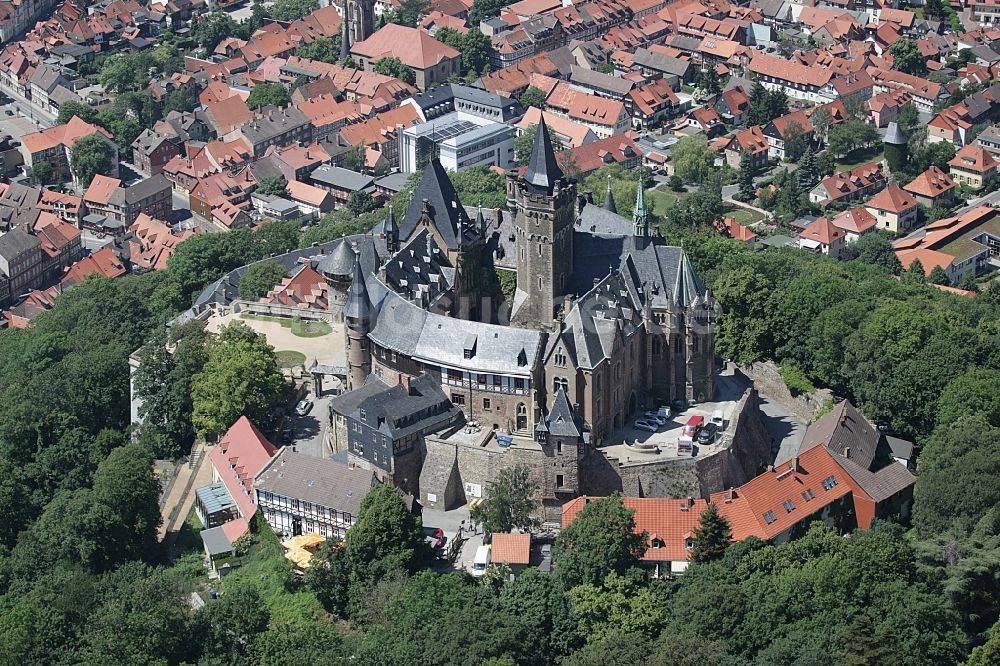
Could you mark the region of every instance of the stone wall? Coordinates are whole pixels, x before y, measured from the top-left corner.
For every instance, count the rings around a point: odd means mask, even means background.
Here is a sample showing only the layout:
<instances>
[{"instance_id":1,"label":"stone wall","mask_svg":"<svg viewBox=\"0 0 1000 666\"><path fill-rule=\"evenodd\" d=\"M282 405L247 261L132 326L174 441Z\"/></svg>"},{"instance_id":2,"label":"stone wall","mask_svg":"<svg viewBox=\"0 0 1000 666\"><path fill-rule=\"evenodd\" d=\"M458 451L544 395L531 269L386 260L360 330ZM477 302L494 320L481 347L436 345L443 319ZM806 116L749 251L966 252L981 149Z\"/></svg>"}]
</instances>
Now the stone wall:
<instances>
[{"instance_id":1,"label":"stone wall","mask_svg":"<svg viewBox=\"0 0 1000 666\"><path fill-rule=\"evenodd\" d=\"M743 484L761 472L770 463L770 438L761 418L759 394L753 389L748 389L737 403L729 427L723 436L726 448L710 456L663 460L646 463L623 462L608 458L599 451L586 458L582 472L583 494L602 496L615 492L634 497L707 497L712 493Z\"/></svg>"},{"instance_id":2,"label":"stone wall","mask_svg":"<svg viewBox=\"0 0 1000 666\"><path fill-rule=\"evenodd\" d=\"M803 421L812 422L816 416L826 403L833 399L833 393L827 389L818 389L810 394L801 394L793 395L785 383L776 364L770 361L756 363L740 367L739 371L752 381L756 389L770 400L774 402Z\"/></svg>"}]
</instances>

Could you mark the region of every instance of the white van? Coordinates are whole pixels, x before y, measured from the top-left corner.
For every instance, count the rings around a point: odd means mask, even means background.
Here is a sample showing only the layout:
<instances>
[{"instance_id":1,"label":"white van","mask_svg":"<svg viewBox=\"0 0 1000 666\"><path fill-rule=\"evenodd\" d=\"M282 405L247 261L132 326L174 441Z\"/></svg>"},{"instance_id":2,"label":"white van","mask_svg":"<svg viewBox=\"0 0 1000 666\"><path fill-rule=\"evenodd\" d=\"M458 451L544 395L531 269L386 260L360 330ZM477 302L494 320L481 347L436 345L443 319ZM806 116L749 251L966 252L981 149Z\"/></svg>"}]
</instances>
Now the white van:
<instances>
[{"instance_id":1,"label":"white van","mask_svg":"<svg viewBox=\"0 0 1000 666\"><path fill-rule=\"evenodd\" d=\"M716 424L721 431L724 426L724 416L722 410L716 410L713 414L710 422Z\"/></svg>"},{"instance_id":2,"label":"white van","mask_svg":"<svg viewBox=\"0 0 1000 666\"><path fill-rule=\"evenodd\" d=\"M489 545L481 545L477 550L473 563L471 575L478 577L484 575L491 560L491 550Z\"/></svg>"}]
</instances>

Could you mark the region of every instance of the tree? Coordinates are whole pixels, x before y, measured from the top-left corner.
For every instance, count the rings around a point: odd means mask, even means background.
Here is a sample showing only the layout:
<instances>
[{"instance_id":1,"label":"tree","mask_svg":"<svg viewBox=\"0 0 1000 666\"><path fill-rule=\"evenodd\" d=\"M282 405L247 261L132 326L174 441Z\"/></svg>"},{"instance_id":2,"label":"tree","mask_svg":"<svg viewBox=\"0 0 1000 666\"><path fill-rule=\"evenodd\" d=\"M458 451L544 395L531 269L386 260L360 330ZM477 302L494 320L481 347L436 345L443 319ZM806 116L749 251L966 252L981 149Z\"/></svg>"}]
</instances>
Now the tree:
<instances>
[{"instance_id":1,"label":"tree","mask_svg":"<svg viewBox=\"0 0 1000 666\"><path fill-rule=\"evenodd\" d=\"M802 125L795 121L791 121L786 128L784 140L786 157L791 161L797 161L809 146L805 136L805 131Z\"/></svg>"},{"instance_id":2,"label":"tree","mask_svg":"<svg viewBox=\"0 0 1000 666\"><path fill-rule=\"evenodd\" d=\"M951 280L946 271L939 265L935 265L928 277L930 283L938 285L951 286Z\"/></svg>"},{"instance_id":3,"label":"tree","mask_svg":"<svg viewBox=\"0 0 1000 666\"><path fill-rule=\"evenodd\" d=\"M647 533L635 533L634 510L626 508L620 495L615 494L608 497L590 501L580 511L570 525L562 530L555 544L554 558L557 573L566 590L582 584L600 586L611 572L623 575L637 565L647 548Z\"/></svg>"},{"instance_id":4,"label":"tree","mask_svg":"<svg viewBox=\"0 0 1000 666\"><path fill-rule=\"evenodd\" d=\"M265 106L285 107L291 104L291 99L287 88L280 84L258 83L252 89L246 103L250 109L255 110Z\"/></svg>"},{"instance_id":5,"label":"tree","mask_svg":"<svg viewBox=\"0 0 1000 666\"><path fill-rule=\"evenodd\" d=\"M703 134L681 138L675 145L671 155L674 168L674 173L689 182L701 182L706 176L714 171L714 156L708 148L707 139Z\"/></svg>"},{"instance_id":6,"label":"tree","mask_svg":"<svg viewBox=\"0 0 1000 666\"><path fill-rule=\"evenodd\" d=\"M452 183L461 201L487 208L502 208L506 206L506 200L505 177L484 166L475 166L450 175Z\"/></svg>"},{"instance_id":7,"label":"tree","mask_svg":"<svg viewBox=\"0 0 1000 666\"><path fill-rule=\"evenodd\" d=\"M742 201L748 202L755 200L756 187L754 181L752 163L752 159L748 151L742 151L738 177L739 197Z\"/></svg>"},{"instance_id":8,"label":"tree","mask_svg":"<svg viewBox=\"0 0 1000 666\"><path fill-rule=\"evenodd\" d=\"M274 261L262 261L251 265L246 271L239 282L239 294L241 299L252 301L257 301L263 297L282 280L288 276L288 272L285 267Z\"/></svg>"},{"instance_id":9,"label":"tree","mask_svg":"<svg viewBox=\"0 0 1000 666\"><path fill-rule=\"evenodd\" d=\"M415 571L425 560L428 554L428 548L419 519L408 510L399 491L391 485L381 484L372 489L362 500L357 521L346 536L346 551L354 569L363 579L376 580L393 571Z\"/></svg>"},{"instance_id":10,"label":"tree","mask_svg":"<svg viewBox=\"0 0 1000 666\"><path fill-rule=\"evenodd\" d=\"M192 385L193 411L192 421L199 435L205 437L222 435L242 414L258 422L284 392L285 386L273 349L264 337L240 322L235 322L224 327L217 338L207 343L208 357L201 373L195 376Z\"/></svg>"},{"instance_id":11,"label":"tree","mask_svg":"<svg viewBox=\"0 0 1000 666\"><path fill-rule=\"evenodd\" d=\"M902 266L893 249L891 240L884 234L877 232L864 234L846 248L859 262L881 267L894 275L899 275L902 271Z\"/></svg>"},{"instance_id":12,"label":"tree","mask_svg":"<svg viewBox=\"0 0 1000 666\"><path fill-rule=\"evenodd\" d=\"M818 107L810 117L810 121L814 128L814 135L820 142L825 142L828 131L832 123L832 117L830 111L824 107Z\"/></svg>"},{"instance_id":13,"label":"tree","mask_svg":"<svg viewBox=\"0 0 1000 666\"><path fill-rule=\"evenodd\" d=\"M1000 427L1000 393L996 389L1000 384L1000 371L990 368L972 368L965 373L952 379L944 389L938 402L937 417L938 427L947 426L964 417L980 417L994 427Z\"/></svg>"},{"instance_id":14,"label":"tree","mask_svg":"<svg viewBox=\"0 0 1000 666\"><path fill-rule=\"evenodd\" d=\"M531 516L538 506L535 496L538 488L530 479L530 469L524 465L516 465L500 471L495 480L489 487L487 497L471 511L471 519L487 533L508 533L515 529L525 532L538 525L538 520Z\"/></svg>"},{"instance_id":15,"label":"tree","mask_svg":"<svg viewBox=\"0 0 1000 666\"><path fill-rule=\"evenodd\" d=\"M329 538L312 558L304 577L305 584L317 597L327 611L339 617L346 617L349 595L349 587L352 571L352 567L343 540Z\"/></svg>"},{"instance_id":16,"label":"tree","mask_svg":"<svg viewBox=\"0 0 1000 666\"><path fill-rule=\"evenodd\" d=\"M346 206L348 210L357 215L361 215L375 210L378 206L375 200L369 192L361 190L352 193Z\"/></svg>"},{"instance_id":17,"label":"tree","mask_svg":"<svg viewBox=\"0 0 1000 666\"><path fill-rule=\"evenodd\" d=\"M375 63L374 70L378 73L385 75L394 77L408 84L412 85L416 83L416 78L412 69L404 64L398 57L391 56L382 58Z\"/></svg>"},{"instance_id":18,"label":"tree","mask_svg":"<svg viewBox=\"0 0 1000 666\"><path fill-rule=\"evenodd\" d=\"M650 588L641 586L632 580L612 572L606 577L603 587L586 584L573 587L568 593L579 622L579 631L590 641L599 641L626 633L641 636L646 640L655 639L668 619L664 606Z\"/></svg>"},{"instance_id":19,"label":"tree","mask_svg":"<svg viewBox=\"0 0 1000 666\"><path fill-rule=\"evenodd\" d=\"M257 192L267 196L282 197L287 195L287 187L284 178L280 176L265 176L257 183Z\"/></svg>"},{"instance_id":20,"label":"tree","mask_svg":"<svg viewBox=\"0 0 1000 666\"><path fill-rule=\"evenodd\" d=\"M237 32L237 25L231 16L225 12L217 11L201 17L197 17L193 24L192 39L199 46L209 52L213 51L219 43Z\"/></svg>"},{"instance_id":21,"label":"tree","mask_svg":"<svg viewBox=\"0 0 1000 666\"><path fill-rule=\"evenodd\" d=\"M1000 663L1000 622L991 630L989 640L974 649L965 664L965 666L989 666L995 664ZM933 0L941 5L942 0Z\"/></svg>"},{"instance_id":22,"label":"tree","mask_svg":"<svg viewBox=\"0 0 1000 666\"><path fill-rule=\"evenodd\" d=\"M57 119L57 123L61 125L67 123L75 116L89 123L95 123L97 116L97 112L94 108L87 104L82 102L69 101L62 104L59 109L59 113Z\"/></svg>"},{"instance_id":23,"label":"tree","mask_svg":"<svg viewBox=\"0 0 1000 666\"><path fill-rule=\"evenodd\" d=\"M164 114L172 112L170 111L185 112L189 112L194 110L196 104L194 100L186 89L180 88L170 93L164 105Z\"/></svg>"},{"instance_id":24,"label":"tree","mask_svg":"<svg viewBox=\"0 0 1000 666\"><path fill-rule=\"evenodd\" d=\"M908 135L920 125L919 112L915 104L911 101L906 103L901 109L896 121L905 134Z\"/></svg>"},{"instance_id":25,"label":"tree","mask_svg":"<svg viewBox=\"0 0 1000 666\"><path fill-rule=\"evenodd\" d=\"M827 177L834 174L836 166L836 161L834 156L830 150L824 150L817 155L816 161L819 178Z\"/></svg>"},{"instance_id":26,"label":"tree","mask_svg":"<svg viewBox=\"0 0 1000 666\"><path fill-rule=\"evenodd\" d=\"M476 27L472 27L462 39L461 43L462 61L467 70L486 74L489 66L489 61L492 50L492 45L489 38Z\"/></svg>"},{"instance_id":27,"label":"tree","mask_svg":"<svg viewBox=\"0 0 1000 666\"><path fill-rule=\"evenodd\" d=\"M893 59L892 68L910 74L922 74L927 71L926 64L926 60L921 53L915 41L904 38L896 41L889 48L889 52Z\"/></svg>"},{"instance_id":28,"label":"tree","mask_svg":"<svg viewBox=\"0 0 1000 666\"><path fill-rule=\"evenodd\" d=\"M43 185L52 184L54 181L55 173L51 163L44 161L38 161L33 164L31 168L32 175L36 183Z\"/></svg>"},{"instance_id":29,"label":"tree","mask_svg":"<svg viewBox=\"0 0 1000 666\"><path fill-rule=\"evenodd\" d=\"M429 4L428 0L401 0L398 8L394 10L390 22L414 28L418 25L421 18L429 12Z\"/></svg>"},{"instance_id":30,"label":"tree","mask_svg":"<svg viewBox=\"0 0 1000 666\"><path fill-rule=\"evenodd\" d=\"M84 187L89 186L95 175L111 175L116 167L115 152L113 147L106 138L97 134L91 134L78 139L71 148L70 157L71 168L77 179Z\"/></svg>"},{"instance_id":31,"label":"tree","mask_svg":"<svg viewBox=\"0 0 1000 666\"><path fill-rule=\"evenodd\" d=\"M799 162L799 167L796 174L800 188L806 191L810 190L819 180L817 163L815 155L811 146L807 146Z\"/></svg>"},{"instance_id":32,"label":"tree","mask_svg":"<svg viewBox=\"0 0 1000 666\"><path fill-rule=\"evenodd\" d=\"M270 9L271 18L281 21L295 21L304 17L319 9L319 0L277 0Z\"/></svg>"},{"instance_id":33,"label":"tree","mask_svg":"<svg viewBox=\"0 0 1000 666\"><path fill-rule=\"evenodd\" d=\"M507 4L502 0L474 0L470 13L470 24L474 26L479 26L480 22L499 15L500 11Z\"/></svg>"},{"instance_id":34,"label":"tree","mask_svg":"<svg viewBox=\"0 0 1000 666\"><path fill-rule=\"evenodd\" d=\"M718 75L713 68L710 67L700 70L696 82L696 87L700 89L710 96L719 94L722 90L722 86Z\"/></svg>"},{"instance_id":35,"label":"tree","mask_svg":"<svg viewBox=\"0 0 1000 666\"><path fill-rule=\"evenodd\" d=\"M99 81L106 91L122 93L129 91L137 91L144 88L150 80L149 69L153 63L150 57L144 54L136 55L124 53L118 53L105 60L99 75Z\"/></svg>"},{"instance_id":36,"label":"tree","mask_svg":"<svg viewBox=\"0 0 1000 666\"><path fill-rule=\"evenodd\" d=\"M151 453L135 442L113 450L98 467L93 479L93 495L96 500L107 505L117 513L123 526L125 538L118 543L123 559L150 559L157 553L157 533L161 520L159 501L161 489L159 481L153 473Z\"/></svg>"},{"instance_id":37,"label":"tree","mask_svg":"<svg viewBox=\"0 0 1000 666\"><path fill-rule=\"evenodd\" d=\"M703 563L721 559L732 540L731 526L727 518L719 514L718 509L715 503L710 503L707 508L703 510L700 516L700 524L694 531L693 547L691 553L691 561L699 563Z\"/></svg>"}]
</instances>

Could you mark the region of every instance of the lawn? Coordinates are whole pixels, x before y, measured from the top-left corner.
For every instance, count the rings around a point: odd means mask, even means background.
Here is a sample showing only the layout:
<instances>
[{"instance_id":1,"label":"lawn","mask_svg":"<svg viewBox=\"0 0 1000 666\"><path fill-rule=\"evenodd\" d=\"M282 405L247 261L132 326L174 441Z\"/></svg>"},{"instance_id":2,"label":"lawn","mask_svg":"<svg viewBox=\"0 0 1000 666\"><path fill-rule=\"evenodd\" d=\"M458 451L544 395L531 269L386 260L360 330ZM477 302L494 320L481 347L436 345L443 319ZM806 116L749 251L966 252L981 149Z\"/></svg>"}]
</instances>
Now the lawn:
<instances>
[{"instance_id":1,"label":"lawn","mask_svg":"<svg viewBox=\"0 0 1000 666\"><path fill-rule=\"evenodd\" d=\"M671 190L665 185L661 185L656 188L647 190L647 194L653 213L657 215L662 216L666 214L668 209L678 200L679 195Z\"/></svg>"},{"instance_id":2,"label":"lawn","mask_svg":"<svg viewBox=\"0 0 1000 666\"><path fill-rule=\"evenodd\" d=\"M276 352L277 361L280 368L290 368L302 365L306 361L306 356L298 351L287 350L284 350Z\"/></svg>"},{"instance_id":3,"label":"lawn","mask_svg":"<svg viewBox=\"0 0 1000 666\"><path fill-rule=\"evenodd\" d=\"M733 208L725 212L725 215L731 217L738 223L745 226L759 222L763 219L763 216L757 212L741 208Z\"/></svg>"},{"instance_id":4,"label":"lawn","mask_svg":"<svg viewBox=\"0 0 1000 666\"><path fill-rule=\"evenodd\" d=\"M201 552L202 544L199 534L203 526L193 507L178 532L175 544L180 553L194 552Z\"/></svg>"},{"instance_id":5,"label":"lawn","mask_svg":"<svg viewBox=\"0 0 1000 666\"><path fill-rule=\"evenodd\" d=\"M884 157L882 148L880 144L878 147L859 149L852 152L837 160L837 164L835 171L839 173L867 163L881 161Z\"/></svg>"},{"instance_id":6,"label":"lawn","mask_svg":"<svg viewBox=\"0 0 1000 666\"><path fill-rule=\"evenodd\" d=\"M292 319L262 315L242 314L241 317L245 319L278 323L283 327L290 329L294 336L307 338L320 337L332 333L332 328L330 324L321 320Z\"/></svg>"}]
</instances>

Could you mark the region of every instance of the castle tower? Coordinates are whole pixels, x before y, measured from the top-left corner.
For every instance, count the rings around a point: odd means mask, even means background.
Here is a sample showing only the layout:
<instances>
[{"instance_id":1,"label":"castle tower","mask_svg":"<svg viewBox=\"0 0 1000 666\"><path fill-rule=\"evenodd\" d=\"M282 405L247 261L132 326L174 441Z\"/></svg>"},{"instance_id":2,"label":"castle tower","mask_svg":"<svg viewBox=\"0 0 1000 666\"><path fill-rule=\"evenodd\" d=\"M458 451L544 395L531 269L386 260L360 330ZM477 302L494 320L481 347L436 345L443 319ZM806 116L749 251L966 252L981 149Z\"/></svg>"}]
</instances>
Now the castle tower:
<instances>
[{"instance_id":1,"label":"castle tower","mask_svg":"<svg viewBox=\"0 0 1000 666\"><path fill-rule=\"evenodd\" d=\"M348 23L346 16L347 9L345 7L344 12L344 19L342 23L342 41L340 55L341 62L346 61L350 56L351 43Z\"/></svg>"},{"instance_id":2,"label":"castle tower","mask_svg":"<svg viewBox=\"0 0 1000 666\"><path fill-rule=\"evenodd\" d=\"M387 250L389 254L393 254L399 250L399 229L396 223L392 206L388 206L389 210L388 215L383 225L383 231L385 238Z\"/></svg>"},{"instance_id":3,"label":"castle tower","mask_svg":"<svg viewBox=\"0 0 1000 666\"><path fill-rule=\"evenodd\" d=\"M507 173L508 208L514 213L517 249L517 286L512 313L512 322L517 326L537 327L551 325L562 297L568 290L573 271L573 239L575 219L576 184L565 177L557 163L545 123L543 117L537 126L533 151L524 176L519 178L515 169Z\"/></svg>"},{"instance_id":4,"label":"castle tower","mask_svg":"<svg viewBox=\"0 0 1000 666\"><path fill-rule=\"evenodd\" d=\"M354 390L362 386L370 373L372 365L370 344L367 336L371 332L373 310L360 261L360 255L356 255L351 285L348 291L347 300L344 306L344 317L346 324L346 335L348 371L347 375L348 383L347 390Z\"/></svg>"},{"instance_id":5,"label":"castle tower","mask_svg":"<svg viewBox=\"0 0 1000 666\"><path fill-rule=\"evenodd\" d=\"M565 391L560 387L555 394L551 410L540 418L535 430L535 439L542 444L547 463L543 471L544 477L541 481L542 497L557 498L550 508L549 502L543 502L543 510L557 509L570 497L578 495L581 491L579 476L580 463L587 451L583 443L583 424L571 406Z\"/></svg>"},{"instance_id":6,"label":"castle tower","mask_svg":"<svg viewBox=\"0 0 1000 666\"><path fill-rule=\"evenodd\" d=\"M344 0L342 17L347 26L350 44L355 45L371 36L375 30L374 7L374 0Z\"/></svg>"},{"instance_id":7,"label":"castle tower","mask_svg":"<svg viewBox=\"0 0 1000 666\"><path fill-rule=\"evenodd\" d=\"M603 208L608 211L617 214L617 209L613 197L611 183L612 181L610 173L607 178L607 189Z\"/></svg>"},{"instance_id":8,"label":"castle tower","mask_svg":"<svg viewBox=\"0 0 1000 666\"><path fill-rule=\"evenodd\" d=\"M887 128L886 134L883 140L885 156L890 172L896 172L904 167L908 159L908 150L907 139L901 129L896 122L890 122Z\"/></svg>"}]
</instances>

